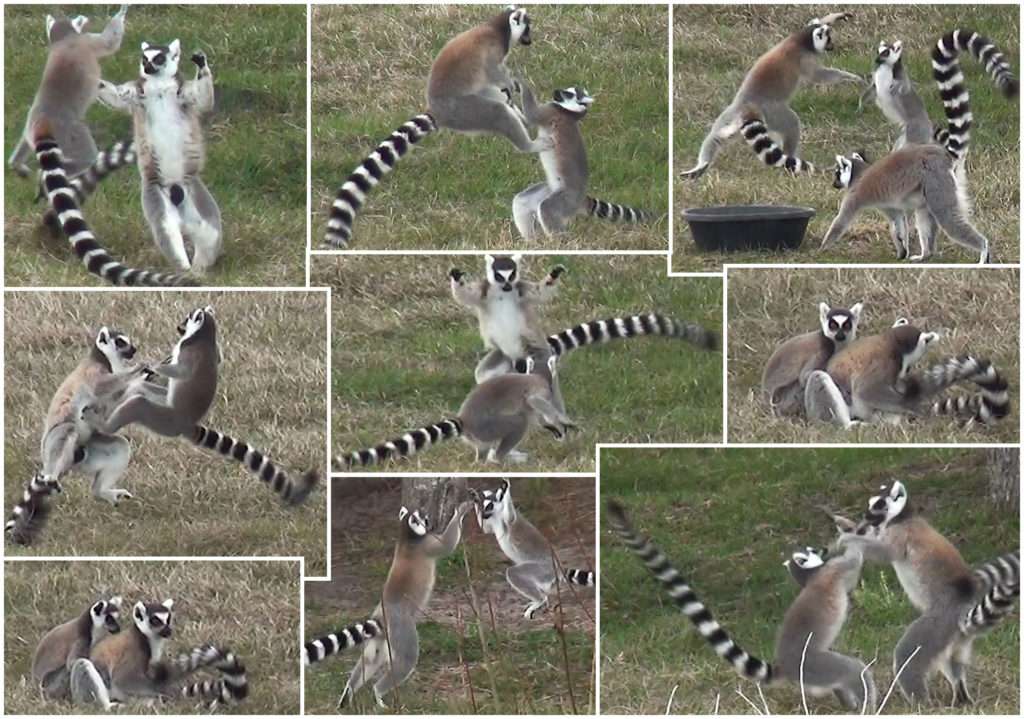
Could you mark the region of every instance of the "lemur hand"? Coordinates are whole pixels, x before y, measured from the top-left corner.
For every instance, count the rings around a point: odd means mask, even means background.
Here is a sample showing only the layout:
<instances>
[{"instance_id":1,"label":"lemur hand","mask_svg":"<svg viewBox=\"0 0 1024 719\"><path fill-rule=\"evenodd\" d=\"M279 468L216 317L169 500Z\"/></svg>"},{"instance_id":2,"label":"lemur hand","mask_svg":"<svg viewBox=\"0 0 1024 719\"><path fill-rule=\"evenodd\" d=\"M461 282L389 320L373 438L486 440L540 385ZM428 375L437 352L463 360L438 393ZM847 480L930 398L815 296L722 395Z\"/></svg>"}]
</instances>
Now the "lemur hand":
<instances>
[{"instance_id":1,"label":"lemur hand","mask_svg":"<svg viewBox=\"0 0 1024 719\"><path fill-rule=\"evenodd\" d=\"M461 283L462 279L466 274L458 268L452 268L449 272L449 276L452 281L456 283Z\"/></svg>"},{"instance_id":2,"label":"lemur hand","mask_svg":"<svg viewBox=\"0 0 1024 719\"><path fill-rule=\"evenodd\" d=\"M190 59L200 70L207 67L207 59L205 55L202 51L197 51L193 53Z\"/></svg>"},{"instance_id":3,"label":"lemur hand","mask_svg":"<svg viewBox=\"0 0 1024 719\"><path fill-rule=\"evenodd\" d=\"M122 4L119 10L115 16L123 19L126 15L128 8L128 4Z\"/></svg>"},{"instance_id":4,"label":"lemur hand","mask_svg":"<svg viewBox=\"0 0 1024 719\"><path fill-rule=\"evenodd\" d=\"M475 508L473 501L464 501L459 507L457 511L462 516Z\"/></svg>"},{"instance_id":5,"label":"lemur hand","mask_svg":"<svg viewBox=\"0 0 1024 719\"><path fill-rule=\"evenodd\" d=\"M549 273L548 284L550 284L557 280L560 276L566 272L566 269L564 265L559 264L553 267Z\"/></svg>"}]
</instances>

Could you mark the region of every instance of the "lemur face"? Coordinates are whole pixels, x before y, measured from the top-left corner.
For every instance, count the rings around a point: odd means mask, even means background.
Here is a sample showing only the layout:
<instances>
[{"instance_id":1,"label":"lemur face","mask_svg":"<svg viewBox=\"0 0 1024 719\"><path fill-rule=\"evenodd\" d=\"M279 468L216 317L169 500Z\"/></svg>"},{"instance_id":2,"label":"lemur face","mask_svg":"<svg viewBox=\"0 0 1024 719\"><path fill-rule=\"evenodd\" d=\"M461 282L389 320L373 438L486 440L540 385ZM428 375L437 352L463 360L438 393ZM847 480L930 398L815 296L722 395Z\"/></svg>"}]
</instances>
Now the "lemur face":
<instances>
[{"instance_id":1,"label":"lemur face","mask_svg":"<svg viewBox=\"0 0 1024 719\"><path fill-rule=\"evenodd\" d=\"M106 600L102 600L95 603L91 608L92 621L94 629L105 628L108 633L115 634L119 632L121 627L119 621L120 611L122 604L122 599L119 595Z\"/></svg>"},{"instance_id":2,"label":"lemur face","mask_svg":"<svg viewBox=\"0 0 1024 719\"><path fill-rule=\"evenodd\" d=\"M835 342L846 342L855 339L857 327L864 304L859 302L852 306L849 310L840 308L832 309L823 301L819 306L819 315L821 330L824 335Z\"/></svg>"},{"instance_id":3,"label":"lemur face","mask_svg":"<svg viewBox=\"0 0 1024 719\"><path fill-rule=\"evenodd\" d=\"M182 337L183 341L193 336L208 323L213 324L213 309L211 305L204 308L193 310L177 328L177 330Z\"/></svg>"},{"instance_id":4,"label":"lemur face","mask_svg":"<svg viewBox=\"0 0 1024 719\"><path fill-rule=\"evenodd\" d=\"M895 66L900 59L902 51L902 41L897 41L890 45L884 42L880 43L876 60L876 65L883 65Z\"/></svg>"},{"instance_id":5,"label":"lemur face","mask_svg":"<svg viewBox=\"0 0 1024 719\"><path fill-rule=\"evenodd\" d=\"M406 526L412 534L418 537L424 536L428 533L430 526L429 517L425 514L421 514L420 510L411 512L405 507L401 507L399 514L400 521L404 521Z\"/></svg>"},{"instance_id":6,"label":"lemur face","mask_svg":"<svg viewBox=\"0 0 1024 719\"><path fill-rule=\"evenodd\" d=\"M525 9L514 6L508 6L509 14L508 19L510 35L509 47L518 43L525 45L530 45L532 41L530 26L530 20Z\"/></svg>"},{"instance_id":7,"label":"lemur face","mask_svg":"<svg viewBox=\"0 0 1024 719\"><path fill-rule=\"evenodd\" d=\"M865 517L868 522L876 527L881 527L889 523L894 519L900 516L906 508L908 499L908 492L900 481L894 481L890 486L882 485L880 494L871 498Z\"/></svg>"},{"instance_id":8,"label":"lemur face","mask_svg":"<svg viewBox=\"0 0 1024 719\"><path fill-rule=\"evenodd\" d=\"M833 51L832 29L830 25L824 24L817 24L812 31L811 35L814 51L818 53Z\"/></svg>"},{"instance_id":9,"label":"lemur face","mask_svg":"<svg viewBox=\"0 0 1024 719\"><path fill-rule=\"evenodd\" d=\"M147 77L160 78L171 78L177 75L180 58L180 41L176 39L167 46L152 45L146 42L141 43L142 55L140 66L140 74Z\"/></svg>"},{"instance_id":10,"label":"lemur face","mask_svg":"<svg viewBox=\"0 0 1024 719\"><path fill-rule=\"evenodd\" d=\"M122 368L134 357L136 350L128 335L110 329L105 326L100 329L95 340L95 346L106 358L110 365L112 370L116 371Z\"/></svg>"},{"instance_id":11,"label":"lemur face","mask_svg":"<svg viewBox=\"0 0 1024 719\"><path fill-rule=\"evenodd\" d=\"M807 547L803 550L795 552L791 555L791 559L784 562L784 566L788 569L792 577L802 588L807 582L825 563L826 549L819 550L812 547Z\"/></svg>"},{"instance_id":12,"label":"lemur face","mask_svg":"<svg viewBox=\"0 0 1024 719\"><path fill-rule=\"evenodd\" d=\"M853 164L851 160L841 155L835 156L836 162L834 173L834 180L832 184L833 188L842 190L849 188L852 183L853 177Z\"/></svg>"},{"instance_id":13,"label":"lemur face","mask_svg":"<svg viewBox=\"0 0 1024 719\"><path fill-rule=\"evenodd\" d=\"M136 626L146 637L157 639L166 639L172 636L172 614L173 600L169 599L161 603L149 603L137 602L133 609L133 619Z\"/></svg>"},{"instance_id":14,"label":"lemur face","mask_svg":"<svg viewBox=\"0 0 1024 719\"><path fill-rule=\"evenodd\" d=\"M594 102L593 97L589 95L585 89L576 87L572 87L561 90L556 90L553 96L554 102L564 109L570 112L582 115L586 113L589 107Z\"/></svg>"},{"instance_id":15,"label":"lemur face","mask_svg":"<svg viewBox=\"0 0 1024 719\"><path fill-rule=\"evenodd\" d=\"M47 36L50 44L55 43L71 35L80 34L88 22L88 17L80 15L70 19L63 18L57 19L50 15L46 15L46 22Z\"/></svg>"},{"instance_id":16,"label":"lemur face","mask_svg":"<svg viewBox=\"0 0 1024 719\"><path fill-rule=\"evenodd\" d=\"M518 280L518 267L522 255L516 254L511 256L486 256L487 276L488 283L499 288L505 292L513 291Z\"/></svg>"}]
</instances>

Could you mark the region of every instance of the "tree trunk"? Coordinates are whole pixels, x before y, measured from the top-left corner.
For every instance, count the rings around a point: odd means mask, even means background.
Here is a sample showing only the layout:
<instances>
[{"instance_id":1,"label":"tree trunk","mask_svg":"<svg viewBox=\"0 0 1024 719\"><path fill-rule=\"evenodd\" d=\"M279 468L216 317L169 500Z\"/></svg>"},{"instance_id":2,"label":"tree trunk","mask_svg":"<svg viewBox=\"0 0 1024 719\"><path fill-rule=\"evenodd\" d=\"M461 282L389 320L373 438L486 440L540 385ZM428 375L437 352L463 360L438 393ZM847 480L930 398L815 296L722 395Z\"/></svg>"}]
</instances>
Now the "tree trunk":
<instances>
[{"instance_id":1,"label":"tree trunk","mask_svg":"<svg viewBox=\"0 0 1024 719\"><path fill-rule=\"evenodd\" d=\"M994 448L987 451L989 478L989 493L990 499L996 506L1017 512L1019 508L1020 479L1019 468L1020 455L1018 448Z\"/></svg>"},{"instance_id":2,"label":"tree trunk","mask_svg":"<svg viewBox=\"0 0 1024 719\"><path fill-rule=\"evenodd\" d=\"M466 478L403 478L402 503L411 511L419 510L426 513L430 520L433 532L442 531L461 502L468 499Z\"/></svg>"}]
</instances>

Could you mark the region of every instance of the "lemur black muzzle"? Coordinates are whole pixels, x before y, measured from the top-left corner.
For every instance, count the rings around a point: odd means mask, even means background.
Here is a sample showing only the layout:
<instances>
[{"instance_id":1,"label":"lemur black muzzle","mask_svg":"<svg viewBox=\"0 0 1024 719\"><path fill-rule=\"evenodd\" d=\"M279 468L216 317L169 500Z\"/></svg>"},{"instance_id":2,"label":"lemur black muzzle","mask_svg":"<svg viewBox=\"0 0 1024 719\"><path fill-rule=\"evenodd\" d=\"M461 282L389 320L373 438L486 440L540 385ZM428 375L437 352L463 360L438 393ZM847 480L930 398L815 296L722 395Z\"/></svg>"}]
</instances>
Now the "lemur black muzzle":
<instances>
[{"instance_id":1,"label":"lemur black muzzle","mask_svg":"<svg viewBox=\"0 0 1024 719\"><path fill-rule=\"evenodd\" d=\"M520 38L520 43L524 45L529 45L532 43L531 30L529 22L527 22L526 26Z\"/></svg>"},{"instance_id":2,"label":"lemur black muzzle","mask_svg":"<svg viewBox=\"0 0 1024 719\"><path fill-rule=\"evenodd\" d=\"M172 630L170 625L165 625L157 634L162 638L169 638L172 634Z\"/></svg>"},{"instance_id":3,"label":"lemur black muzzle","mask_svg":"<svg viewBox=\"0 0 1024 719\"><path fill-rule=\"evenodd\" d=\"M107 632L111 634L117 634L120 630L120 625L118 621L115 617L111 615L107 615L104 621L104 625Z\"/></svg>"}]
</instances>

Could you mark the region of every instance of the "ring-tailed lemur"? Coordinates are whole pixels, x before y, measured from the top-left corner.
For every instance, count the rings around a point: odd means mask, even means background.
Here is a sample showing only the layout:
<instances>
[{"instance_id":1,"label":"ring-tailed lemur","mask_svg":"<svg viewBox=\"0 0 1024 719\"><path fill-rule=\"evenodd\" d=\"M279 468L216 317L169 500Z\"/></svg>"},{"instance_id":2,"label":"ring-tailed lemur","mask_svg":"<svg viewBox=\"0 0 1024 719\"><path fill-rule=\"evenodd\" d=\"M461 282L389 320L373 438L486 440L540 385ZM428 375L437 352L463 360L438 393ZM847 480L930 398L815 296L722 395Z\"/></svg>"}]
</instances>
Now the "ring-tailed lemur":
<instances>
[{"instance_id":1,"label":"ring-tailed lemur","mask_svg":"<svg viewBox=\"0 0 1024 719\"><path fill-rule=\"evenodd\" d=\"M172 613L173 601L168 599L161 603L136 602L132 610L133 625L128 629L104 639L94 647L88 659L79 659L71 666L71 694L74 703L98 703L108 712L116 703L136 698L200 698L206 701L233 703L241 702L249 693L245 666L233 652L210 645L204 645L170 659L164 659L165 646L172 633ZM220 672L222 678L211 681L207 680L181 685L181 679L203 668L211 668Z\"/></svg>"},{"instance_id":2,"label":"ring-tailed lemur","mask_svg":"<svg viewBox=\"0 0 1024 719\"><path fill-rule=\"evenodd\" d=\"M536 240L538 227L546 237L564 231L576 215L585 214L615 221L638 223L646 221L650 216L643 211L597 199L586 194L589 176L586 149L579 125L594 100L584 89L573 87L555 91L551 102L538 106L528 85L519 82L522 93L523 111L528 127L538 129L538 139L550 139L551 147L538 153L545 175L545 181L532 185L515 196L512 206L514 223L525 240Z\"/></svg>"},{"instance_id":3,"label":"ring-tailed lemur","mask_svg":"<svg viewBox=\"0 0 1024 719\"><path fill-rule=\"evenodd\" d=\"M946 677L954 691L956 705L971 702L966 681L973 641L1008 612L1008 608L1019 594L1019 552L1006 555L973 572L953 545L910 505L906 486L895 480L889 487L883 486L879 495L871 498L863 520L856 522L835 516L840 544L860 549L869 560L891 564L909 600L921 615L905 631L894 652L894 667L901 670L898 679L900 689L909 702L928 703L927 679L936 669ZM986 589L982 577L992 582Z\"/></svg>"},{"instance_id":4,"label":"ring-tailed lemur","mask_svg":"<svg viewBox=\"0 0 1024 719\"><path fill-rule=\"evenodd\" d=\"M805 389L805 409L809 419L834 423L847 429L859 422L871 422L880 419L893 419L906 415L949 415L972 418L983 423L999 420L1008 414L1010 406L1007 382L988 360L966 356L951 358L920 372L911 371L938 336L935 332L924 332L910 324L900 324L881 334L860 338L832 357L824 369L812 372L808 377ZM980 388L981 393L975 397L944 399L938 396L956 383L971 382Z\"/></svg>"},{"instance_id":5,"label":"ring-tailed lemur","mask_svg":"<svg viewBox=\"0 0 1024 719\"><path fill-rule=\"evenodd\" d=\"M506 137L522 152L537 153L550 147L549 141L531 141L522 112L512 104L511 98L516 84L504 63L508 54L516 44L529 45L532 41L529 17L525 9L510 6L489 21L457 35L444 46L433 63L427 82L427 111L413 117L382 142L348 177L339 189L331 207L325 241L329 246L344 248L352 239L352 225L368 194L410 148L428 134L444 127L465 134L489 133Z\"/></svg>"},{"instance_id":6,"label":"ring-tailed lemur","mask_svg":"<svg viewBox=\"0 0 1024 719\"><path fill-rule=\"evenodd\" d=\"M415 669L419 654L417 623L426 610L433 591L437 560L453 553L461 540L463 518L473 507L473 502L466 501L459 506L441 534L431 532L432 527L427 513L402 507L399 513L401 529L393 560L381 593L381 602L366 621L311 641L303 648L303 658L306 664L317 662L342 649L359 644L363 644L363 651L351 673L338 703L339 708L352 699L364 684L371 683L377 703L384 708L383 696L405 682Z\"/></svg>"},{"instance_id":7,"label":"ring-tailed lemur","mask_svg":"<svg viewBox=\"0 0 1024 719\"><path fill-rule=\"evenodd\" d=\"M118 141L98 154L92 164L83 173L69 180L69 187L79 208L97 188L99 184L113 172L136 162L136 156L134 142L130 141ZM61 230L60 222L53 208L48 205L43 218L43 224L52 230L55 234L59 234ZM47 196L45 186L40 186L43 199Z\"/></svg>"},{"instance_id":8,"label":"ring-tailed lemur","mask_svg":"<svg viewBox=\"0 0 1024 719\"><path fill-rule=\"evenodd\" d=\"M96 158L97 148L85 119L86 111L96 99L101 76L100 58L112 55L119 50L124 34L124 22L128 5L121 5L119 12L112 18L101 33L82 33L89 19L83 15L70 19L57 19L47 14L46 21L49 51L40 84L28 113L23 132L7 164L24 178L31 173L26 163L33 154L35 139L34 129L40 120L45 120L67 157L67 171L72 177L84 171Z\"/></svg>"},{"instance_id":9,"label":"ring-tailed lemur","mask_svg":"<svg viewBox=\"0 0 1024 719\"><path fill-rule=\"evenodd\" d=\"M214 451L241 464L250 472L266 483L287 503L296 504L305 500L320 479L315 469L304 473L297 480L290 477L259 450L243 442L200 424L212 405L216 395L220 357L216 324L212 308L208 306L191 312L178 329L181 336L168 360L151 368L155 374L168 379L168 387L148 386L145 393L131 391L114 406L100 391L92 394L83 410L85 420L102 431L113 433L130 424L138 423L156 434L168 437L185 437L195 446Z\"/></svg>"},{"instance_id":10,"label":"ring-tailed lemur","mask_svg":"<svg viewBox=\"0 0 1024 719\"><path fill-rule=\"evenodd\" d=\"M44 696L49 699L70 699L70 668L79 658L88 658L92 647L108 635L117 634L121 628L119 620L122 603L121 596L113 596L108 599L97 601L78 617L54 627L44 635L37 646L33 655L31 672L33 680L37 682Z\"/></svg>"},{"instance_id":11,"label":"ring-tailed lemur","mask_svg":"<svg viewBox=\"0 0 1024 719\"><path fill-rule=\"evenodd\" d=\"M813 170L813 166L797 158L800 133L800 119L788 105L801 84L833 84L845 81L864 82L855 74L823 66L822 55L833 49L833 24L850 17L850 13L834 13L822 19L816 19L775 46L758 59L745 77L733 100L717 118L702 143L697 164L682 176L686 178L697 178L704 174L714 161L725 142L739 131L763 161L770 165L796 172ZM768 137L769 132L777 133L784 139L781 150L773 146Z\"/></svg>"},{"instance_id":12,"label":"ring-tailed lemur","mask_svg":"<svg viewBox=\"0 0 1024 719\"><path fill-rule=\"evenodd\" d=\"M524 611L524 617L532 619L538 611L547 607L549 595L560 581L585 586L595 586L596 574L592 571L576 569L565 569L558 563L551 545L540 531L513 506L509 481L505 479L497 490L470 490L479 526L484 534L493 534L503 553L515 564L506 571L506 577L511 587L530 601Z\"/></svg>"},{"instance_id":13,"label":"ring-tailed lemur","mask_svg":"<svg viewBox=\"0 0 1024 719\"><path fill-rule=\"evenodd\" d=\"M30 544L44 523L48 512L45 499L51 494L60 491L60 479L69 471L76 470L92 477L92 492L95 497L115 505L122 499L131 497L130 493L115 486L129 464L131 453L129 442L121 436L95 431L82 417L80 396L83 391L93 392L104 389L111 380L124 384L125 390L135 387L145 379L139 365L131 364L137 350L128 335L105 327L100 328L87 354L61 383L52 398L44 418L40 443L40 470L25 488L5 527L12 540L20 544Z\"/></svg>"},{"instance_id":14,"label":"ring-tailed lemur","mask_svg":"<svg viewBox=\"0 0 1024 719\"><path fill-rule=\"evenodd\" d=\"M533 356L527 356L527 374L507 374L494 377L474 387L464 401L457 415L413 430L374 447L336 457L336 463L341 469L379 464L392 459L411 457L444 440L459 436L475 447L478 462L482 453L486 453L486 461L496 463L507 461L518 463L527 460L527 455L516 448L533 426L540 425L560 441L576 425L559 405L560 394L556 369L557 357L549 357L547 363L535 365Z\"/></svg>"},{"instance_id":15,"label":"ring-tailed lemur","mask_svg":"<svg viewBox=\"0 0 1024 719\"><path fill-rule=\"evenodd\" d=\"M815 370L823 370L833 355L855 340L864 303L859 302L848 308L831 308L825 301L818 305L820 330L792 337L779 345L768 359L762 374L762 391L774 415L782 416L802 414L804 407L804 394L808 376Z\"/></svg>"},{"instance_id":16,"label":"ring-tailed lemur","mask_svg":"<svg viewBox=\"0 0 1024 719\"><path fill-rule=\"evenodd\" d=\"M113 109L128 112L133 116L134 134L142 186L143 211L158 249L179 270L207 271L216 261L222 249L221 217L219 207L200 177L206 161L201 118L215 107L213 77L205 55L198 51L190 58L196 66L196 78L184 82L178 72L181 50L177 38L166 47L143 42L139 78L135 81L116 86L104 81L100 83L99 100ZM189 259L185 241L193 244L193 258Z\"/></svg>"},{"instance_id":17,"label":"ring-tailed lemur","mask_svg":"<svg viewBox=\"0 0 1024 719\"><path fill-rule=\"evenodd\" d=\"M859 712L865 707L873 711L878 700L871 671L863 662L834 651L831 647L844 626L849 608L849 594L858 584L863 562L863 555L854 548L826 561L817 553L795 552L792 559L801 572L791 568L791 573L801 585L802 589L787 611L776 639L774 661L767 663L745 652L717 622L686 581L659 549L633 529L622 505L612 500L607 507L611 527L663 585L676 604L718 655L727 661L740 676L766 686L782 680L799 684L814 696L834 694L846 709Z\"/></svg>"}]
</instances>

